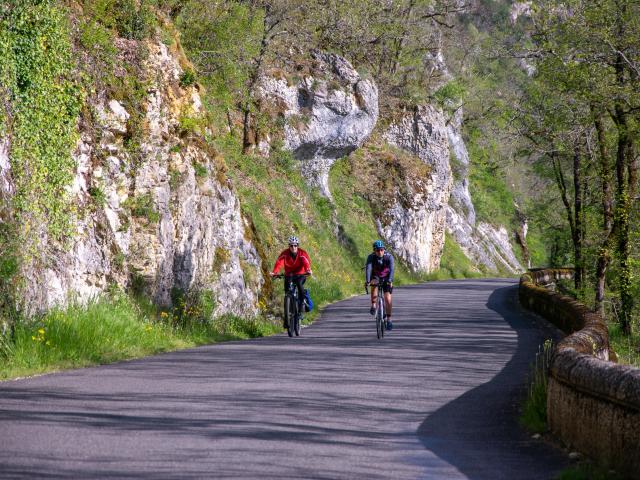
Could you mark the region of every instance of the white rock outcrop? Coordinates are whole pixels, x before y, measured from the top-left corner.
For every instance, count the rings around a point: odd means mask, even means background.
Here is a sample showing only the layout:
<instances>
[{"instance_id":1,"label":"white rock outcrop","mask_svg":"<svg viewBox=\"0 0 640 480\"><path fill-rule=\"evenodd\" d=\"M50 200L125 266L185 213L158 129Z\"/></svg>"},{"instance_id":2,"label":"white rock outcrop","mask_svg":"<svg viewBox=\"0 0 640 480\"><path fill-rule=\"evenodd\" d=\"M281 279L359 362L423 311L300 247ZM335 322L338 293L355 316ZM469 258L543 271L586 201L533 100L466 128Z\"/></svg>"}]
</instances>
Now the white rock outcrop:
<instances>
[{"instance_id":1,"label":"white rock outcrop","mask_svg":"<svg viewBox=\"0 0 640 480\"><path fill-rule=\"evenodd\" d=\"M261 97L277 107L285 117L284 136L284 148L292 152L295 158L302 162L302 171L309 183L320 188L321 192L327 197L331 196L328 184L328 175L332 164L338 159L345 156L362 145L375 126L378 116L378 92L376 84L371 80L362 78L347 60L335 54L328 54L315 51L311 55L316 64L316 71L314 75L306 75L296 85L290 85L285 78L263 77L259 90ZM267 148L263 143L259 148L263 151Z\"/></svg>"},{"instance_id":2,"label":"white rock outcrop","mask_svg":"<svg viewBox=\"0 0 640 480\"><path fill-rule=\"evenodd\" d=\"M99 295L111 285L135 288L148 295L159 305L170 306L173 291L204 290L214 292L217 314L230 313L249 316L257 313L258 296L263 283L260 258L247 233L250 229L241 213L238 199L220 168L216 155L194 132L181 132L180 115L197 115L201 105L197 87L179 87L180 65L163 43L149 45L149 56L144 67L151 81L143 105L144 113L141 123L146 126L139 147L133 152L125 143L131 113L118 101L101 96L95 102L96 122L90 129L82 130L75 154L76 174L69 190L76 200L79 211L76 234L65 251L57 250L50 257L42 274L28 275L33 280L25 293L26 302L42 310L74 300L84 302Z\"/></svg>"},{"instance_id":3,"label":"white rock outcrop","mask_svg":"<svg viewBox=\"0 0 640 480\"><path fill-rule=\"evenodd\" d=\"M407 113L399 120L391 124L384 134L384 138L389 144L407 151L429 166L431 171L429 177L409 179L411 195L402 202L397 197L393 207L387 211L385 216L390 220L384 225L379 225L380 233L392 247L394 252L402 258L413 270L430 272L439 268L445 238L446 208L451 191L452 179L449 157L450 151L445 118L442 112L433 106L419 106L411 113Z\"/></svg>"}]
</instances>

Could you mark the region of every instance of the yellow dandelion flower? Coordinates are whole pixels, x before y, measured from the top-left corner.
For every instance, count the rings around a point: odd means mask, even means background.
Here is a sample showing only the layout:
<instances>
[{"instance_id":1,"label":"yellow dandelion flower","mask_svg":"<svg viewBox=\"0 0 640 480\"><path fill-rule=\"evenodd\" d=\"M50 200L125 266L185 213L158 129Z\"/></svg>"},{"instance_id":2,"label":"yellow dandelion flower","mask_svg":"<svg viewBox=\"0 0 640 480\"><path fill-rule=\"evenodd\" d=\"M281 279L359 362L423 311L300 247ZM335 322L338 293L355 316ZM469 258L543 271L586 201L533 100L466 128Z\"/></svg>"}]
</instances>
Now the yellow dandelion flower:
<instances>
[{"instance_id":1,"label":"yellow dandelion flower","mask_svg":"<svg viewBox=\"0 0 640 480\"><path fill-rule=\"evenodd\" d=\"M34 340L35 342L36 338L35 336L30 337L33 339L31 340Z\"/></svg>"},{"instance_id":2,"label":"yellow dandelion flower","mask_svg":"<svg viewBox=\"0 0 640 480\"><path fill-rule=\"evenodd\" d=\"M45 331L44 329L40 328L38 331L39 334L44 335Z\"/></svg>"}]
</instances>

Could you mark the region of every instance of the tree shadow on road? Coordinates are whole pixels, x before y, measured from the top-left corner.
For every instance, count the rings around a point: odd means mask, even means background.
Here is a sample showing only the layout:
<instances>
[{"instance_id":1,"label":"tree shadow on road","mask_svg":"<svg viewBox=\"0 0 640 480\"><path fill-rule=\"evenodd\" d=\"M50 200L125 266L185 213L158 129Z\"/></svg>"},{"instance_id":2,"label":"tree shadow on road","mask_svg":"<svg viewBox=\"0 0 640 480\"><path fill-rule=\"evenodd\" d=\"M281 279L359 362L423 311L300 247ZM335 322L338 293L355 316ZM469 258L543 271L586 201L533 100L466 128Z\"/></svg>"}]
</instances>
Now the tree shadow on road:
<instances>
[{"instance_id":1,"label":"tree shadow on road","mask_svg":"<svg viewBox=\"0 0 640 480\"><path fill-rule=\"evenodd\" d=\"M539 346L547 338L558 335L552 328L544 332L547 327L517 304L517 286L496 289L489 298L487 307L501 315L511 328L517 332L517 346L512 358L492 380L468 392L431 414L419 427L417 433L424 446L465 474L470 480L523 479L551 479L568 464L567 458L559 451L539 440L534 440L518 423L519 407L526 393L526 383L529 370ZM483 351L470 351L468 355L483 355Z\"/></svg>"}]
</instances>

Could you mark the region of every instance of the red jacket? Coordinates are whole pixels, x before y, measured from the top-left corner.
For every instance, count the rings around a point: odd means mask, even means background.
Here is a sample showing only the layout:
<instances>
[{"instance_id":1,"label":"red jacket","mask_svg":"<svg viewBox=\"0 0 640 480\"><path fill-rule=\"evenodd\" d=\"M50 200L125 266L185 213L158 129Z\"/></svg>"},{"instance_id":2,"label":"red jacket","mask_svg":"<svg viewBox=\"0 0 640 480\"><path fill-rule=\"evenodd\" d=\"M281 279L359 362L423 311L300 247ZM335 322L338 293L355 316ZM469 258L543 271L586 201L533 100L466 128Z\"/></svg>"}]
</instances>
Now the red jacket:
<instances>
[{"instance_id":1,"label":"red jacket","mask_svg":"<svg viewBox=\"0 0 640 480\"><path fill-rule=\"evenodd\" d=\"M295 275L304 274L311 270L309 256L305 250L299 248L295 260L288 249L281 252L281 253L276 261L273 271L274 274L278 274L281 268L284 267L285 275Z\"/></svg>"}]
</instances>

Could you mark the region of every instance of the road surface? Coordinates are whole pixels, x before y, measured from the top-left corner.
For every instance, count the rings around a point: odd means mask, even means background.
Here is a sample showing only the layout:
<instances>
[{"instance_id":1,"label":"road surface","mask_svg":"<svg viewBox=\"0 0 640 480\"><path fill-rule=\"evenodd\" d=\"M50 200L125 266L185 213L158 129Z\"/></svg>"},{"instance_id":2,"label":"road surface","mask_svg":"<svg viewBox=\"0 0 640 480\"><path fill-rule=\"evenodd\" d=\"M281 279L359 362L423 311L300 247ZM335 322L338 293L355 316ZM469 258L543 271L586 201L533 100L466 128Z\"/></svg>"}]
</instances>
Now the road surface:
<instances>
[{"instance_id":1,"label":"road surface","mask_svg":"<svg viewBox=\"0 0 640 480\"><path fill-rule=\"evenodd\" d=\"M517 285L513 279L438 281L394 290L394 330L379 342L366 297L357 297L328 306L315 324L303 330L301 338L288 338L285 333L268 338L225 343L110 365L0 383L0 478L122 478L145 479L184 478L279 479L550 479L569 463L564 455L524 432L516 422L529 365L546 333L542 323L517 305Z\"/></svg>"}]
</instances>

